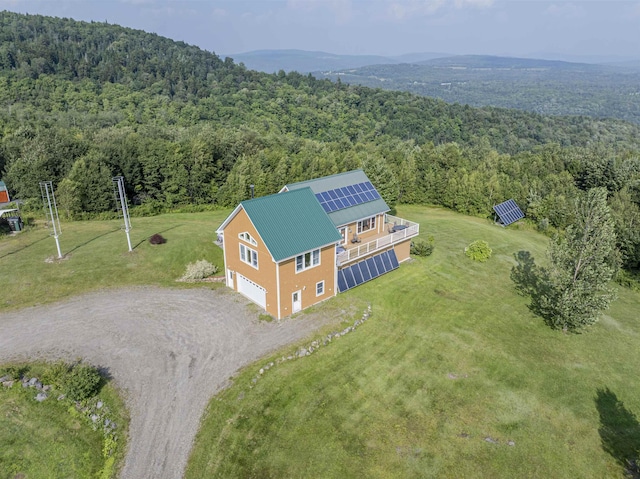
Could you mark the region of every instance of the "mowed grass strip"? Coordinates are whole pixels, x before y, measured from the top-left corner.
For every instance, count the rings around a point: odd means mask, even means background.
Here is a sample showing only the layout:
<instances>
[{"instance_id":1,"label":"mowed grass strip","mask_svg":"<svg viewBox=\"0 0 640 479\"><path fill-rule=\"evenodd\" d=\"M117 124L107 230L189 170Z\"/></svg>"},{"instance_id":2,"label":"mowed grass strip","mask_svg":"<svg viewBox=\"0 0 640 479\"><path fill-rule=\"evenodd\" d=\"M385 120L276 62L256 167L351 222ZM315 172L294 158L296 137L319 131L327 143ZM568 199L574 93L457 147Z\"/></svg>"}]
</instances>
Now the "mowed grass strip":
<instances>
[{"instance_id":1,"label":"mowed grass strip","mask_svg":"<svg viewBox=\"0 0 640 479\"><path fill-rule=\"evenodd\" d=\"M205 213L171 214L132 219L131 237L133 252L128 251L126 236L118 221L87 221L62 223L62 234L59 239L64 260L58 260L55 241L42 226L32 228L17 235L0 238L0 280L2 287L0 298L0 310L17 308L61 299L76 294L100 289L133 285L146 285L177 286L175 280L182 276L188 263L204 259L217 266L223 275L223 251L212 242L216 239L215 230L227 215L229 211L215 211ZM148 238L155 233L159 233L168 241L161 245L149 245Z\"/></svg>"},{"instance_id":2,"label":"mowed grass strip","mask_svg":"<svg viewBox=\"0 0 640 479\"><path fill-rule=\"evenodd\" d=\"M481 219L465 217L445 210L407 206L399 208L398 215L421 223L421 236L434 236L436 247L432 256L403 264L399 269L341 295L316 309L333 315L337 306L372 304L373 317L355 331L306 358L285 362L270 370L250 389L261 362L237 375L232 386L211 401L196 441L185 477L245 478L250 477L380 478L414 477L435 478L541 478L625 478L625 463L640 446L640 386L635 379L640 366L638 311L640 295L624 290L604 319L584 335L567 335L549 329L527 309L527 299L517 295L509 276L516 251L525 250L544 263L547 238L525 229L501 228ZM485 263L475 263L464 255L464 247L478 239L488 241L494 256Z\"/></svg>"},{"instance_id":3,"label":"mowed grass strip","mask_svg":"<svg viewBox=\"0 0 640 479\"><path fill-rule=\"evenodd\" d=\"M107 460L103 455L103 435L100 430L94 431L87 420L78 413L71 413L68 408L72 408L67 401L57 401L55 396L39 403L34 399L38 391L33 388L23 388L19 380L10 388L0 386L0 479L31 478L75 478L79 479L100 477L106 479L115 477L125 455L128 420L124 403L111 383L103 385L98 396L108 405L111 419L117 423L118 445L114 455ZM41 362L28 365L29 377L39 377L49 366ZM0 370L5 366L0 364Z\"/></svg>"}]
</instances>

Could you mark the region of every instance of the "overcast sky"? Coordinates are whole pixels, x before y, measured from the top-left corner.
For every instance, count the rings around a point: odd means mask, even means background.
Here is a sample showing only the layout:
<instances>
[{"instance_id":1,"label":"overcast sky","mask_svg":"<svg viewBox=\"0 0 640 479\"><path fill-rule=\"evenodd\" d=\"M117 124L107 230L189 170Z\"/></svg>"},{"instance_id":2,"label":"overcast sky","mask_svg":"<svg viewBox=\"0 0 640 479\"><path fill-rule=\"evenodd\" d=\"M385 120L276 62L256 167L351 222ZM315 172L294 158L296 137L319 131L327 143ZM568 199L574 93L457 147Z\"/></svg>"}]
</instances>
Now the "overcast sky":
<instances>
[{"instance_id":1,"label":"overcast sky","mask_svg":"<svg viewBox=\"0 0 640 479\"><path fill-rule=\"evenodd\" d=\"M263 49L288 49L319 50L333 53L394 55L417 52L431 52L459 54L483 54L572 59L594 59L615 57L640 59L640 0L617 1L523 0L194 0L0 0L0 10L43 14L85 20L105 21L143 30L186 42L220 54L230 54Z\"/></svg>"}]
</instances>

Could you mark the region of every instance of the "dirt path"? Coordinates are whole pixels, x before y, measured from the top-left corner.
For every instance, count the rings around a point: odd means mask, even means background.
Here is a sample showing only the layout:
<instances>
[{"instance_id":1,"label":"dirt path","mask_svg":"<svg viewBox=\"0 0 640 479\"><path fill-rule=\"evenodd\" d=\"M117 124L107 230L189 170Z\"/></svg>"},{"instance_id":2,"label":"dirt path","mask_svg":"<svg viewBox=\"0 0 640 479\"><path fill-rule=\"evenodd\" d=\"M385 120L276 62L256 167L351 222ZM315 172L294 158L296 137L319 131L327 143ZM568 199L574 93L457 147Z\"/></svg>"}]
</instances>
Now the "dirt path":
<instances>
[{"instance_id":1,"label":"dirt path","mask_svg":"<svg viewBox=\"0 0 640 479\"><path fill-rule=\"evenodd\" d=\"M284 321L280 324L257 322L255 313L250 313L246 306L247 301L239 295L223 289L176 290L146 287L129 290L103 292L85 295L63 302L0 315L0 361L33 358L72 360L81 357L91 364L107 368L118 386L124 390L131 417L128 452L121 475L122 479L162 478L177 479L182 477L201 416L210 398L225 386L235 371L283 345L303 338L323 324L315 317Z\"/></svg>"}]
</instances>

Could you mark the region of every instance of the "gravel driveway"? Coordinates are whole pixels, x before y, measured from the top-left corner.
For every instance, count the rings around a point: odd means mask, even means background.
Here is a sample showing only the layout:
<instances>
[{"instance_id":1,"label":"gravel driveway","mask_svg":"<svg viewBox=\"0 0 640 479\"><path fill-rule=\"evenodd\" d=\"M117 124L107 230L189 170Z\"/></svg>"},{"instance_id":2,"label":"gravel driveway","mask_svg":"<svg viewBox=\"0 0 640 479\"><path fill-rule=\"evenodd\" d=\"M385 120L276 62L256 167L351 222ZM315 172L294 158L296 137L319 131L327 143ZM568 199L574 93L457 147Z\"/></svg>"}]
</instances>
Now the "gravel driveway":
<instances>
[{"instance_id":1,"label":"gravel driveway","mask_svg":"<svg viewBox=\"0 0 640 479\"><path fill-rule=\"evenodd\" d=\"M79 357L94 365L108 368L116 383L124 391L131 418L128 452L121 475L122 479L162 478L181 479L204 410L211 397L223 388L237 370L281 346L301 339L323 324L318 318L308 317L276 323L258 322L256 313L249 310L245 298L226 289L197 289L185 290L145 287L125 290L114 290L84 295L60 303L30 308L0 315L0 362L33 358L74 360Z\"/></svg>"}]
</instances>

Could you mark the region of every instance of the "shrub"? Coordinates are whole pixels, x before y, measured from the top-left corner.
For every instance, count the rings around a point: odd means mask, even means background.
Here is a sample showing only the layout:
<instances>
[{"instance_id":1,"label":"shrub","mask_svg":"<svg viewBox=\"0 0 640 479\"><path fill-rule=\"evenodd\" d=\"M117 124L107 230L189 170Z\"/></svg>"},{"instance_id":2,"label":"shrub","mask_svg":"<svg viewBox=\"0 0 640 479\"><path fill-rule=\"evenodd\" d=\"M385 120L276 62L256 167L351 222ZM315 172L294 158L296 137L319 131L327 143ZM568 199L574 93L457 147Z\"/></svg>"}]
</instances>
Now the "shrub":
<instances>
[{"instance_id":1,"label":"shrub","mask_svg":"<svg viewBox=\"0 0 640 479\"><path fill-rule=\"evenodd\" d=\"M469 246L465 248L465 254L474 261L485 262L491 257L492 251L487 242L482 240L473 241Z\"/></svg>"},{"instance_id":2,"label":"shrub","mask_svg":"<svg viewBox=\"0 0 640 479\"><path fill-rule=\"evenodd\" d=\"M434 242L431 236L428 241L423 240L418 238L411 243L410 249L410 253L414 255L426 257L431 255L434 249Z\"/></svg>"},{"instance_id":3,"label":"shrub","mask_svg":"<svg viewBox=\"0 0 640 479\"><path fill-rule=\"evenodd\" d=\"M97 369L89 365L77 364L70 371L66 377L63 386L63 391L69 399L77 401L82 401L90 398L97 394L101 381L101 377Z\"/></svg>"},{"instance_id":4,"label":"shrub","mask_svg":"<svg viewBox=\"0 0 640 479\"><path fill-rule=\"evenodd\" d=\"M153 245L157 245L166 243L166 240L162 235L158 234L153 234L149 239L149 243Z\"/></svg>"},{"instance_id":5,"label":"shrub","mask_svg":"<svg viewBox=\"0 0 640 479\"><path fill-rule=\"evenodd\" d=\"M70 366L62 361L58 361L50 365L42 374L41 380L45 384L49 384L53 386L57 389L62 390L66 383L68 374L71 370Z\"/></svg>"},{"instance_id":6,"label":"shrub","mask_svg":"<svg viewBox=\"0 0 640 479\"><path fill-rule=\"evenodd\" d=\"M213 275L218 272L218 267L214 265L205 260L200 260L193 263L189 263L186 268L186 272L181 279L185 281L194 280L200 280Z\"/></svg>"}]
</instances>

